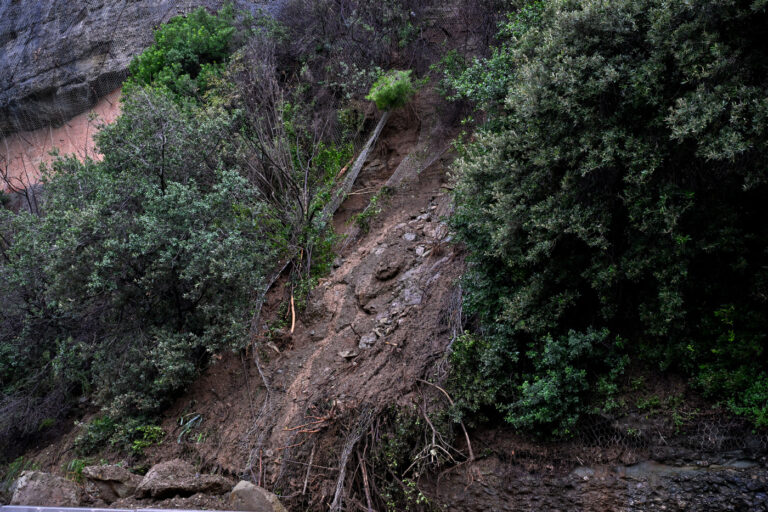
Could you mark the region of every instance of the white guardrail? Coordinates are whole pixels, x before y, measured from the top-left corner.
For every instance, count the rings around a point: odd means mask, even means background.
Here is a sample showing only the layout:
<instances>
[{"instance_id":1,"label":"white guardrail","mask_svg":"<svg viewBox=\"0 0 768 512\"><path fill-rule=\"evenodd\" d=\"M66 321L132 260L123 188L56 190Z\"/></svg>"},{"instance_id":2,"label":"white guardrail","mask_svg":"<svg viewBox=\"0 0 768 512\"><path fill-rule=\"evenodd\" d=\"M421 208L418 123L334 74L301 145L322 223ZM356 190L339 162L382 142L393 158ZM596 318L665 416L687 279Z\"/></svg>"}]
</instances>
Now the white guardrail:
<instances>
[{"instance_id":1,"label":"white guardrail","mask_svg":"<svg viewBox=\"0 0 768 512\"><path fill-rule=\"evenodd\" d=\"M146 509L142 508L136 509L123 509L87 508L50 507L24 506L0 506L0 512L207 512L199 510L172 509Z\"/></svg>"}]
</instances>

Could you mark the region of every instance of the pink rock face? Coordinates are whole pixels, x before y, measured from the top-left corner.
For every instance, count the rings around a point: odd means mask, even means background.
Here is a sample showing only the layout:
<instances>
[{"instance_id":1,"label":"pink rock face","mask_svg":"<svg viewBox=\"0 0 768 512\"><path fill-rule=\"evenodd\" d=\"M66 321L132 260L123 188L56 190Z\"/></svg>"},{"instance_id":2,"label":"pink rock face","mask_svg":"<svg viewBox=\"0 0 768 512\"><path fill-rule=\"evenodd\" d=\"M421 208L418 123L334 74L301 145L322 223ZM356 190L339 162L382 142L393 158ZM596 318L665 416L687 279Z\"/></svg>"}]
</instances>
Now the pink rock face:
<instances>
[{"instance_id":1,"label":"pink rock face","mask_svg":"<svg viewBox=\"0 0 768 512\"><path fill-rule=\"evenodd\" d=\"M56 147L61 155L73 154L82 160L87 156L96 159L102 158L95 150L93 137L101 123L112 123L119 114L120 88L100 99L94 108L73 118L62 126L42 128L38 130L16 133L0 139L0 172L6 173L12 187L16 189L24 188L39 181L41 164L50 162L54 159L49 153ZM8 190L8 184L0 180L0 190Z\"/></svg>"}]
</instances>

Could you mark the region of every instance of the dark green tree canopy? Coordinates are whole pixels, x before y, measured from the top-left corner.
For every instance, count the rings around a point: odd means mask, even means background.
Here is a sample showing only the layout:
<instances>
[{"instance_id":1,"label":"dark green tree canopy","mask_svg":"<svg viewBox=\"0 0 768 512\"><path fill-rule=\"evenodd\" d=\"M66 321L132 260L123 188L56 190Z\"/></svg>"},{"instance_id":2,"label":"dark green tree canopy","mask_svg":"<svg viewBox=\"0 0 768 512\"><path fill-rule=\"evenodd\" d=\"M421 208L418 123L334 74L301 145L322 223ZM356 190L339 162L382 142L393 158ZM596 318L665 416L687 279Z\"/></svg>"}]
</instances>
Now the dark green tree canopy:
<instances>
[{"instance_id":1,"label":"dark green tree canopy","mask_svg":"<svg viewBox=\"0 0 768 512\"><path fill-rule=\"evenodd\" d=\"M753 419L768 422L768 389L754 389L754 383L765 378L768 295L768 208L764 207L768 184L768 54L762 40L767 21L764 2L622 0L615 2L539 2L513 16L503 30L504 43L487 62L480 61L452 82L459 94L482 104L492 120L457 165L456 213L451 223L470 253L466 305L480 319L482 340L468 339L456 351L456 383L475 405L494 404L513 424L536 429L566 430L594 396L605 389L623 354L640 354L689 374L710 393L731 399L734 410L745 407L746 396L759 397ZM556 344L562 346L564 365L551 366ZM632 351L615 337L634 341ZM471 368L479 369L480 375L467 376ZM478 76L487 81L473 86ZM565 406L551 408L559 399Z\"/></svg>"},{"instance_id":2,"label":"dark green tree canopy","mask_svg":"<svg viewBox=\"0 0 768 512\"><path fill-rule=\"evenodd\" d=\"M220 74L231 52L230 44L236 31L234 24L234 11L230 4L212 16L202 6L185 17L175 17L155 32L155 43L132 61L129 68L130 78L127 84L152 85L167 88L179 97L193 97L201 95L209 88L212 77Z\"/></svg>"}]
</instances>

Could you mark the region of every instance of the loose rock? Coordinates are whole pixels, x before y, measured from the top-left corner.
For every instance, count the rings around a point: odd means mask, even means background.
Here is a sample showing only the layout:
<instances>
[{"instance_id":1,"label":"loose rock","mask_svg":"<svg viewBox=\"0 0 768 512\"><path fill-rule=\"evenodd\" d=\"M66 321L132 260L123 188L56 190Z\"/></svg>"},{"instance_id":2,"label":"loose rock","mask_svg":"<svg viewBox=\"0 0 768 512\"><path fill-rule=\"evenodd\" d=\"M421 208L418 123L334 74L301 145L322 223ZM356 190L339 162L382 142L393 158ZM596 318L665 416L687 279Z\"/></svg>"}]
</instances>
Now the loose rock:
<instances>
[{"instance_id":1,"label":"loose rock","mask_svg":"<svg viewBox=\"0 0 768 512\"><path fill-rule=\"evenodd\" d=\"M373 333L369 333L361 337L359 343L359 349L368 349L373 347L377 339L377 335Z\"/></svg>"},{"instance_id":2,"label":"loose rock","mask_svg":"<svg viewBox=\"0 0 768 512\"><path fill-rule=\"evenodd\" d=\"M58 476L38 471L24 471L14 485L11 505L70 507L77 507L80 502L80 490L74 482Z\"/></svg>"},{"instance_id":3,"label":"loose rock","mask_svg":"<svg viewBox=\"0 0 768 512\"><path fill-rule=\"evenodd\" d=\"M122 467L114 465L104 465L102 466L89 466L84 468L82 474L86 482L86 488L89 493L101 499L109 504L119 499L124 498L133 494L142 480L141 476L134 474Z\"/></svg>"},{"instance_id":4,"label":"loose rock","mask_svg":"<svg viewBox=\"0 0 768 512\"><path fill-rule=\"evenodd\" d=\"M136 496L140 498L150 498L161 499L176 496L190 496L197 493L220 494L228 492L232 487L231 481L219 475L203 475L195 474L194 468L188 463L180 459L174 459L153 466L138 486Z\"/></svg>"},{"instance_id":5,"label":"loose rock","mask_svg":"<svg viewBox=\"0 0 768 512\"><path fill-rule=\"evenodd\" d=\"M279 501L276 495L247 481L240 481L231 492L229 500L229 507L235 511L270 512L288 512L285 508Z\"/></svg>"}]
</instances>

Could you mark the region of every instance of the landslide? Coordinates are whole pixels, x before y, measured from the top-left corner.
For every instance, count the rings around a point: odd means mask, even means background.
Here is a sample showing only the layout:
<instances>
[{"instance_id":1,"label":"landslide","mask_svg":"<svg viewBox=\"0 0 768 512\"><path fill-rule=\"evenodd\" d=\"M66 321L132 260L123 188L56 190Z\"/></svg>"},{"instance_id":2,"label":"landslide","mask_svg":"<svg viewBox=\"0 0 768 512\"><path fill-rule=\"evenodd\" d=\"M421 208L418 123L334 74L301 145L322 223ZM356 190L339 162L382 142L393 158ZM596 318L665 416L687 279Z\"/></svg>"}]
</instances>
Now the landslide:
<instances>
[{"instance_id":1,"label":"landslide","mask_svg":"<svg viewBox=\"0 0 768 512\"><path fill-rule=\"evenodd\" d=\"M297 314L294 332L290 332L291 291L287 279L279 279L268 294L261 317L261 327L249 350L239 354L222 353L211 367L167 413L161 426L168 434L163 443L147 449L144 466L181 456L208 470L247 477L266 487L283 489L283 495L303 490L307 464L313 464L302 505L325 509L333 499L341 461L339 448L349 437L348 428L367 431L379 416L393 408L406 408L421 402L424 391L437 392L422 382L445 375L447 349L458 330L459 290L457 281L464 267L460 249L452 244L444 220L451 208L447 169L452 157L448 145L457 133L450 129L456 113L433 90L421 91L410 106L393 113L378 142L332 222L338 236L334 269L316 285ZM44 470L57 471L71 459L76 428L32 457ZM195 428L185 431L178 420L199 415ZM379 197L363 222L355 222L377 193Z\"/></svg>"}]
</instances>

